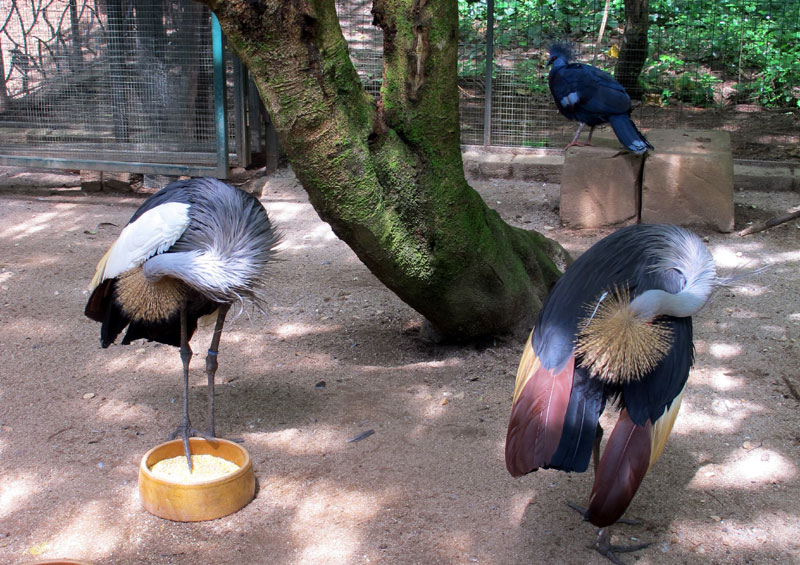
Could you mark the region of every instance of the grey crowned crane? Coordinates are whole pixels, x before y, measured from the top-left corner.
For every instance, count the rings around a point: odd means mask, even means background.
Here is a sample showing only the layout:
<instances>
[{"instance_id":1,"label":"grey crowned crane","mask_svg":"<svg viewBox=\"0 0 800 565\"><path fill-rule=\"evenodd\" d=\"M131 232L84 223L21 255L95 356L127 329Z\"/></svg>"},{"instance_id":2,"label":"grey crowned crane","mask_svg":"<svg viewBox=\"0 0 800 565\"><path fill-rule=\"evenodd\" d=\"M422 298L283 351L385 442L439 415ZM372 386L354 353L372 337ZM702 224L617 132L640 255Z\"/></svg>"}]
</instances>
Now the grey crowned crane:
<instances>
[{"instance_id":1,"label":"grey crowned crane","mask_svg":"<svg viewBox=\"0 0 800 565\"><path fill-rule=\"evenodd\" d=\"M141 338L179 347L183 367L184 389L182 422L169 438L182 437L190 470L192 466L188 438L194 435L215 438L214 401L214 383L219 343L226 315L232 304L248 300L258 304L264 301L266 289L265 274L279 239L262 204L252 195L212 178L175 181L145 200L99 263L90 287L91 294L85 309L86 316L101 323L101 346L106 349L127 326L122 345ZM206 362L208 385L208 429L201 433L191 426L188 407L189 363L193 353L188 343L197 327L198 318L216 312L217 318Z\"/></svg>"},{"instance_id":2,"label":"grey crowned crane","mask_svg":"<svg viewBox=\"0 0 800 565\"><path fill-rule=\"evenodd\" d=\"M635 225L623 228L599 241L570 265L549 294L525 348L518 369L505 447L505 463L511 475L517 477L542 468L574 472L586 472L591 457L595 467L595 477L584 518L601 529L595 547L617 564L615 552L642 548L611 547L607 527L620 520L648 471L660 456L677 416L693 359L692 316L701 309L716 288L730 282L717 277L714 261L701 240L691 232L673 225ZM598 420L608 403L615 403L620 413L601 457L598 450L603 433Z\"/></svg>"},{"instance_id":3,"label":"grey crowned crane","mask_svg":"<svg viewBox=\"0 0 800 565\"><path fill-rule=\"evenodd\" d=\"M577 141L585 123L591 127L586 145L591 145L592 132L596 126L605 123L610 123L619 141L633 153L642 154L653 147L630 118L631 100L624 87L608 73L590 65L570 62L573 55L570 46L564 42L551 45L548 63L551 67L548 76L549 88L559 112L568 119L578 121L580 125L572 141L566 147L582 144Z\"/></svg>"}]
</instances>

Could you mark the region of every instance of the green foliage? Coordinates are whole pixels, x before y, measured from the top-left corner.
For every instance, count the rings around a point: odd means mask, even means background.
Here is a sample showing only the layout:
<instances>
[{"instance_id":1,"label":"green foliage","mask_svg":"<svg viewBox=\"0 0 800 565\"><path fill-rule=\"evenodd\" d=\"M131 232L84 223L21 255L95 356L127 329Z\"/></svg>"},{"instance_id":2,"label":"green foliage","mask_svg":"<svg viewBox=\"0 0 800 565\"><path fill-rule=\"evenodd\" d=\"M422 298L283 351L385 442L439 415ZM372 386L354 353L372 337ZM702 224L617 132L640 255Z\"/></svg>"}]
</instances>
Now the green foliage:
<instances>
[{"instance_id":1,"label":"green foliage","mask_svg":"<svg viewBox=\"0 0 800 565\"><path fill-rule=\"evenodd\" d=\"M642 78L648 90L653 92L674 87L674 95L679 99L693 104L704 105L712 102L721 82L726 81L735 85L736 97L767 106L789 106L798 104L796 85L800 83L800 19L800 0L777 2L766 0L715 0L709 1L659 0L651 3L651 19L650 38L651 56ZM667 81L654 80L657 71L666 70ZM698 91L690 95L689 88L694 88Z\"/></svg>"},{"instance_id":2,"label":"green foliage","mask_svg":"<svg viewBox=\"0 0 800 565\"><path fill-rule=\"evenodd\" d=\"M800 0L650 0L649 56L640 79L646 92L659 98L663 104L679 101L701 106L722 102L722 85L735 101L746 101L770 107L800 106ZM604 1L583 2L576 0L496 0L494 14L495 65L502 65L505 71L512 69L517 83L523 84L533 92L541 91L545 72L542 54L550 41L566 39L591 48L595 41L603 14ZM483 74L485 68L486 0L459 0L461 43L470 46L460 64L459 71L462 76ZM603 49L619 42L618 38L624 27L624 0L611 0Z\"/></svg>"},{"instance_id":3,"label":"green foliage","mask_svg":"<svg viewBox=\"0 0 800 565\"><path fill-rule=\"evenodd\" d=\"M672 55L660 55L657 61L652 61L645 68L640 78L649 92L659 94L662 105L667 105L675 99L696 106L706 106L714 103L715 93L715 86L723 81L709 72L689 72L685 70L687 65L685 61Z\"/></svg>"}]
</instances>

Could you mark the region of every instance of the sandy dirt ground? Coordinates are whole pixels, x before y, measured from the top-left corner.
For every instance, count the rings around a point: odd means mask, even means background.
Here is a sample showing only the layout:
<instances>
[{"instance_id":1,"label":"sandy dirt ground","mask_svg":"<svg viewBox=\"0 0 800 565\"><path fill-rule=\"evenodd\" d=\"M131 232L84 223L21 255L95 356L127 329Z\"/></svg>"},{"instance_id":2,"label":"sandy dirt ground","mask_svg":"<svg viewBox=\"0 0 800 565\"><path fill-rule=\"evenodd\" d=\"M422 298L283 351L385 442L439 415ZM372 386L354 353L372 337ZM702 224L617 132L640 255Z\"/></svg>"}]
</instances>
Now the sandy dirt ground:
<instances>
[{"instance_id":1,"label":"sandy dirt ground","mask_svg":"<svg viewBox=\"0 0 800 565\"><path fill-rule=\"evenodd\" d=\"M435 564L608 563L588 548L596 530L565 504L568 499L585 505L591 487L592 473L573 475L544 470L515 480L504 470L503 447L515 372L523 343L517 338L500 338L478 346L437 346L419 339L422 318L381 285L317 216L290 170L283 170L266 180L262 200L285 236L272 273L273 296L267 313L246 311L229 323L222 339L217 391L217 431L223 437L242 439L253 458L258 485L256 499L236 514L206 523L175 523L152 516L140 507L136 480L140 457L176 427L181 409L181 370L177 348L151 343L99 348L99 326L82 315L94 266L146 194L85 194L73 186L2 190L0 202L0 563L15 563L67 557L93 563ZM615 542L652 542L648 548L622 557L628 564L727 563L800 563L800 387L798 343L800 336L800 224L796 221L747 238L701 230L722 274L769 265L768 271L721 292L695 320L697 358L678 420L664 455L648 475L627 513L644 524L613 527ZM473 185L509 223L544 232L577 255L609 231L571 231L558 226L556 185L473 181ZM784 213L798 202L797 193L736 192L737 228ZM206 325L195 336L190 398L194 425L204 428L206 393L203 358L212 330ZM374 434L358 442L346 441L370 429Z\"/></svg>"}]
</instances>

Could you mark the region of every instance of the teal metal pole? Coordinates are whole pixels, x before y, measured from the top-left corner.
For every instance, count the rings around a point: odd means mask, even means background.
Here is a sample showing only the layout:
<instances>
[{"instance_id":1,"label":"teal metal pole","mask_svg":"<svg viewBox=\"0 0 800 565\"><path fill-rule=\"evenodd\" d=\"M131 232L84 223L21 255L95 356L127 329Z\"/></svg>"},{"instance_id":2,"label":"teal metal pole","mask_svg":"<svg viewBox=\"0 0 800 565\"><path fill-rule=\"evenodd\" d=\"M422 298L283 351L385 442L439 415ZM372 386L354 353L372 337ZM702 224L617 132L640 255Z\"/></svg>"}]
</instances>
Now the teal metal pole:
<instances>
[{"instance_id":1,"label":"teal metal pole","mask_svg":"<svg viewBox=\"0 0 800 565\"><path fill-rule=\"evenodd\" d=\"M226 104L226 90L225 85L226 81L223 34L217 17L212 13L211 29L212 33L213 73L213 82L216 134L216 150L217 156L216 177L221 178L227 178L228 170L227 119Z\"/></svg>"}]
</instances>

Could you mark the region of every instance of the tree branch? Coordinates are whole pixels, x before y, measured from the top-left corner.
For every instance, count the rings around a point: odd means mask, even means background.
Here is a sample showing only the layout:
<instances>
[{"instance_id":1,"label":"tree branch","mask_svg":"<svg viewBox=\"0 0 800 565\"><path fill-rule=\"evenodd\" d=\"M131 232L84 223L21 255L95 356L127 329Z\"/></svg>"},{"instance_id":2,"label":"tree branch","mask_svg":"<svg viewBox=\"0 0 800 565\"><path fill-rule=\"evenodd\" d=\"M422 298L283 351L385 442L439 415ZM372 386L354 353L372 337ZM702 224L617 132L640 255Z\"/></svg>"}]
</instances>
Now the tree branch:
<instances>
[{"instance_id":1,"label":"tree branch","mask_svg":"<svg viewBox=\"0 0 800 565\"><path fill-rule=\"evenodd\" d=\"M772 218L760 224L755 224L744 229L737 234L740 236L745 236L760 232L790 221L797 218L800 218L800 209L794 212Z\"/></svg>"}]
</instances>

